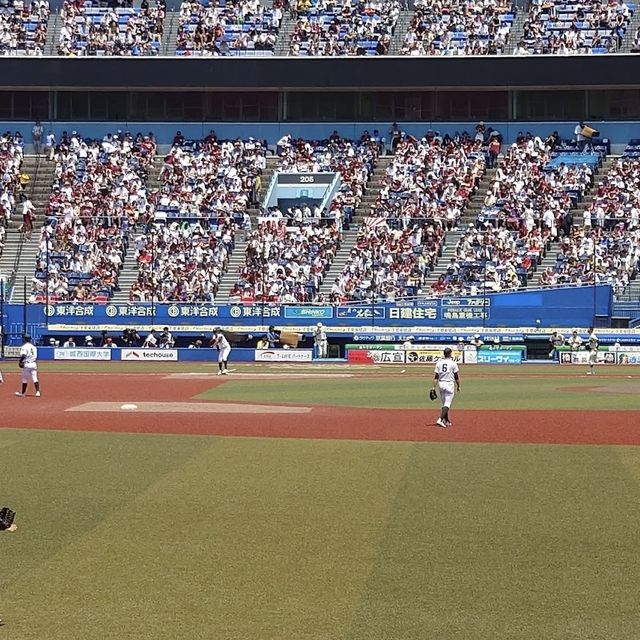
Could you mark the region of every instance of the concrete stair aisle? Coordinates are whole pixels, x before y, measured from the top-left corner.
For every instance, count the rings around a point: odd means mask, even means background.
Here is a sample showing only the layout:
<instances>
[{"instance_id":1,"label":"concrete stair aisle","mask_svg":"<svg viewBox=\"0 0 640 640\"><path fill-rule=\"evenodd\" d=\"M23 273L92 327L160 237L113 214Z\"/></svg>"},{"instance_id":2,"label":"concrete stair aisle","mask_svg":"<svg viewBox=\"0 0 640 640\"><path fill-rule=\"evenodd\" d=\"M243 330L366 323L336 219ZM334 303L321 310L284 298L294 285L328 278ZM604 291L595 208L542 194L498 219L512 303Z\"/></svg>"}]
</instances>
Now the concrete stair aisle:
<instances>
[{"instance_id":1,"label":"concrete stair aisle","mask_svg":"<svg viewBox=\"0 0 640 640\"><path fill-rule=\"evenodd\" d=\"M636 4L636 10L633 15L623 38L619 52L620 53L628 53L632 50L635 38L635 34L640 24L640 9Z\"/></svg>"},{"instance_id":2,"label":"concrete stair aisle","mask_svg":"<svg viewBox=\"0 0 640 640\"><path fill-rule=\"evenodd\" d=\"M512 55L520 41L524 36L524 25L528 17L528 12L526 8L520 7L517 11L515 18L511 26L508 43L505 48L504 54Z\"/></svg>"},{"instance_id":3,"label":"concrete stair aisle","mask_svg":"<svg viewBox=\"0 0 640 640\"><path fill-rule=\"evenodd\" d=\"M45 160L43 156L25 156L21 172L28 174L31 179L25 193L32 201L36 209L34 228L31 239L22 241L21 237L17 230L22 221L21 209L18 205L11 224L11 240L6 242L11 246L11 256L3 256L3 261L10 260L11 267L10 273L18 257L16 268L13 274L14 286L10 299L12 303L24 303L24 278L27 282L27 298L31 292L31 282L35 272L36 260L39 243L40 230L44 221L44 214L48 201L54 175L54 164ZM4 272L4 264L0 268ZM9 247L4 247L6 252Z\"/></svg>"},{"instance_id":4,"label":"concrete stair aisle","mask_svg":"<svg viewBox=\"0 0 640 640\"><path fill-rule=\"evenodd\" d=\"M247 244L245 234L241 233L236 235L235 245L228 262L227 268L220 281L218 289L218 293L215 300L216 304L226 304L229 300L229 291L237 281L240 268L244 262L245 258L245 252Z\"/></svg>"},{"instance_id":5,"label":"concrete stair aisle","mask_svg":"<svg viewBox=\"0 0 640 640\"><path fill-rule=\"evenodd\" d=\"M436 264L434 268L426 279L422 290L426 292L429 291L431 284L437 281L440 276L446 272L451 259L455 256L455 248L463 233L458 230L446 231L445 237L445 241L440 255L437 260Z\"/></svg>"},{"instance_id":6,"label":"concrete stair aisle","mask_svg":"<svg viewBox=\"0 0 640 640\"><path fill-rule=\"evenodd\" d=\"M59 39L59 33L61 26L61 19L58 11L54 10L50 15L47 28L47 35L44 50L44 55L49 56L57 56Z\"/></svg>"},{"instance_id":7,"label":"concrete stair aisle","mask_svg":"<svg viewBox=\"0 0 640 640\"><path fill-rule=\"evenodd\" d=\"M266 166L261 177L261 190L257 197L258 203L257 205L252 205L247 209L251 219L253 229L257 224L257 220L261 213L260 208L264 203L272 179L279 162L279 156L267 156Z\"/></svg>"},{"instance_id":8,"label":"concrete stair aisle","mask_svg":"<svg viewBox=\"0 0 640 640\"><path fill-rule=\"evenodd\" d=\"M274 49L274 56L288 56L289 54L291 34L293 33L297 21L289 16L288 13L285 13L280 26L277 40Z\"/></svg>"},{"instance_id":9,"label":"concrete stair aisle","mask_svg":"<svg viewBox=\"0 0 640 640\"><path fill-rule=\"evenodd\" d=\"M339 276L343 269L347 259L355 245L358 231L357 232L358 225L353 224L349 230L343 231L340 247L336 253L335 259L325 274L324 279L320 287L320 293L328 300L334 280Z\"/></svg>"},{"instance_id":10,"label":"concrete stair aisle","mask_svg":"<svg viewBox=\"0 0 640 640\"><path fill-rule=\"evenodd\" d=\"M402 10L398 18L391 41L389 49L389 55L399 55L401 49L412 18L414 13L413 11L406 10Z\"/></svg>"},{"instance_id":11,"label":"concrete stair aisle","mask_svg":"<svg viewBox=\"0 0 640 640\"><path fill-rule=\"evenodd\" d=\"M166 15L163 30L161 46L162 55L167 56L175 56L176 54L177 33L179 24L179 12L174 10L169 10Z\"/></svg>"},{"instance_id":12,"label":"concrete stair aisle","mask_svg":"<svg viewBox=\"0 0 640 640\"><path fill-rule=\"evenodd\" d=\"M124 260L118 279L118 285L112 296L112 302L119 304L127 303L129 300L129 294L132 284L137 280L138 274L138 265L135 259L135 251L131 243L136 232L131 232L129 236L130 240L129 249L126 254Z\"/></svg>"},{"instance_id":13,"label":"concrete stair aisle","mask_svg":"<svg viewBox=\"0 0 640 640\"><path fill-rule=\"evenodd\" d=\"M386 170L392 160L392 156L381 156L365 191L360 204L355 210L353 219L349 230L344 230L340 247L332 264L326 273L319 291L328 299L335 278L339 276L351 251L355 246L357 235L363 218L369 215L372 207L378 198Z\"/></svg>"},{"instance_id":14,"label":"concrete stair aisle","mask_svg":"<svg viewBox=\"0 0 640 640\"><path fill-rule=\"evenodd\" d=\"M596 190L602 179L608 172L611 167L617 160L619 156L607 156L603 162L603 165L597 171L594 176L594 184L587 192L582 200L577 205L573 211L574 219L574 226L582 226L584 222L584 211L589 208L593 200L593 194Z\"/></svg>"},{"instance_id":15,"label":"concrete stair aisle","mask_svg":"<svg viewBox=\"0 0 640 640\"><path fill-rule=\"evenodd\" d=\"M486 170L475 192L470 199L468 204L462 214L460 221L460 227L465 228L471 223L475 224L482 209L486 193L492 186L495 179L496 169L492 168Z\"/></svg>"}]
</instances>

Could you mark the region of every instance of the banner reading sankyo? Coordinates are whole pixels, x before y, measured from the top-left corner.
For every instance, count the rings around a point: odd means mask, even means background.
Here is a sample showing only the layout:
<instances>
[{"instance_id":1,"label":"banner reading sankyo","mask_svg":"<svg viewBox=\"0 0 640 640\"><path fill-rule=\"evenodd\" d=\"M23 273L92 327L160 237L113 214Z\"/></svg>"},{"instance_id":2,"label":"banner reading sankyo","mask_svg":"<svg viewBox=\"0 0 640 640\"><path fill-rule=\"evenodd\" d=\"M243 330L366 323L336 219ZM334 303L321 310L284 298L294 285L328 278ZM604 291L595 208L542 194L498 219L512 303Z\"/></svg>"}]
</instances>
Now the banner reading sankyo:
<instances>
[{"instance_id":1,"label":"banner reading sankyo","mask_svg":"<svg viewBox=\"0 0 640 640\"><path fill-rule=\"evenodd\" d=\"M108 361L112 359L112 350L109 348L54 348L53 360L80 360L103 361Z\"/></svg>"}]
</instances>

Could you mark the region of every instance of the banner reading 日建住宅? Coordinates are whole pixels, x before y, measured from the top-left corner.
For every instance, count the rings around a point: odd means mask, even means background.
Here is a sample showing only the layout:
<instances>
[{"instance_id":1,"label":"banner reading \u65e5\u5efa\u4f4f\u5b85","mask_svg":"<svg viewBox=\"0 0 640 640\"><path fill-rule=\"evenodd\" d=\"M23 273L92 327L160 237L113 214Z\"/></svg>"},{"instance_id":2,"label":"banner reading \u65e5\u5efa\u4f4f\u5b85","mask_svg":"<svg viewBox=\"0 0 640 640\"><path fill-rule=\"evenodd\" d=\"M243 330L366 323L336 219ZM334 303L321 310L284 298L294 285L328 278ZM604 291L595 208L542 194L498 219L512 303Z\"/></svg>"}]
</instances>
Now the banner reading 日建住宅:
<instances>
[{"instance_id":1,"label":"banner reading \u65e5\u5efa\u4f4f\u5b85","mask_svg":"<svg viewBox=\"0 0 640 640\"><path fill-rule=\"evenodd\" d=\"M356 329L430 326L435 327L481 327L490 322L493 326L513 327L530 326L534 323L552 327L588 326L596 315L611 315L611 288L608 284L595 287L581 287L493 294L460 298L446 297L334 306L325 305L239 304L218 305L207 303L182 304L116 303L101 304L57 302L46 305L27 305L28 323L44 323L49 329L62 331L133 326L138 327L169 326L176 330L183 326L213 327L219 325L263 326L273 324L283 327L322 321L328 328L352 326ZM4 306L8 324L19 325L23 322L23 306L9 304Z\"/></svg>"}]
</instances>

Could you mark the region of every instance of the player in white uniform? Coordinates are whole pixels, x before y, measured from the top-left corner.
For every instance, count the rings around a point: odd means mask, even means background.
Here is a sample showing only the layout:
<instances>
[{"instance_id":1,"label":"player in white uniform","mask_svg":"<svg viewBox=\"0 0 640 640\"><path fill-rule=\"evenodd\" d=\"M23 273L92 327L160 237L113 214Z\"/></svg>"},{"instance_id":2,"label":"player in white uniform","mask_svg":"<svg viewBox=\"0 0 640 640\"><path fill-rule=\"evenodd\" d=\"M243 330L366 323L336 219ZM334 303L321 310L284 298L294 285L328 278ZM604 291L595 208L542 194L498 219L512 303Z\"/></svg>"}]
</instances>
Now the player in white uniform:
<instances>
[{"instance_id":1,"label":"player in white uniform","mask_svg":"<svg viewBox=\"0 0 640 640\"><path fill-rule=\"evenodd\" d=\"M456 391L460 391L459 369L458 365L451 356L452 350L447 347L442 354L445 356L436 362L433 386L434 391L437 383L439 387L439 392L442 406L440 416L435 424L441 427L449 427L453 425L449 418L449 411Z\"/></svg>"},{"instance_id":2,"label":"player in white uniform","mask_svg":"<svg viewBox=\"0 0 640 640\"><path fill-rule=\"evenodd\" d=\"M211 341L211 345L219 350L218 357L218 364L219 368L218 375L228 375L228 360L231 350L230 344L226 337L220 328L216 328Z\"/></svg>"},{"instance_id":3,"label":"player in white uniform","mask_svg":"<svg viewBox=\"0 0 640 640\"><path fill-rule=\"evenodd\" d=\"M319 322L314 330L314 340L316 351L316 356L319 358L327 358L328 342L326 331L322 323Z\"/></svg>"},{"instance_id":4,"label":"player in white uniform","mask_svg":"<svg viewBox=\"0 0 640 640\"><path fill-rule=\"evenodd\" d=\"M37 361L38 353L37 349L33 344L30 336L23 336L23 346L21 347L19 365L22 370L22 386L21 391L15 392L18 397L25 397L29 380L33 382L36 392L36 397L41 397L40 386L37 371Z\"/></svg>"},{"instance_id":5,"label":"player in white uniform","mask_svg":"<svg viewBox=\"0 0 640 640\"><path fill-rule=\"evenodd\" d=\"M586 374L590 375L595 374L595 365L597 361L599 341L593 327L588 328L588 339L587 343L589 350L589 355L588 359L589 369Z\"/></svg>"}]
</instances>

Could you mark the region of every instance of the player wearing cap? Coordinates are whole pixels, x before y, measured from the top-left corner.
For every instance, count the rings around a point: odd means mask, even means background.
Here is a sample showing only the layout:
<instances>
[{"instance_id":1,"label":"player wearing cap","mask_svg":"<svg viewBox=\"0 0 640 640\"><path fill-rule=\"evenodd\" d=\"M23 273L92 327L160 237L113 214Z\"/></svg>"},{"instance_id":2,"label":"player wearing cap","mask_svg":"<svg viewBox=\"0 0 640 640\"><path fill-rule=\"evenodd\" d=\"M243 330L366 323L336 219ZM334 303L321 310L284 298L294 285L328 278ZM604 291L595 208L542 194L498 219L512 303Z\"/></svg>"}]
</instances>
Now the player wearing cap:
<instances>
[{"instance_id":1,"label":"player wearing cap","mask_svg":"<svg viewBox=\"0 0 640 640\"><path fill-rule=\"evenodd\" d=\"M219 368L218 375L228 375L228 360L231 350L230 343L220 328L219 327L215 329L211 342L211 346L218 348L218 364Z\"/></svg>"},{"instance_id":2,"label":"player wearing cap","mask_svg":"<svg viewBox=\"0 0 640 640\"><path fill-rule=\"evenodd\" d=\"M322 323L318 322L316 327L313 333L314 339L314 343L316 350L316 354L318 358L327 358L328 343L326 331Z\"/></svg>"},{"instance_id":3,"label":"player wearing cap","mask_svg":"<svg viewBox=\"0 0 640 640\"><path fill-rule=\"evenodd\" d=\"M586 374L590 375L595 374L595 365L597 361L598 352L599 340L597 336L593 327L589 327L588 332L587 348L589 349L589 354L588 359L589 369Z\"/></svg>"},{"instance_id":4,"label":"player wearing cap","mask_svg":"<svg viewBox=\"0 0 640 640\"><path fill-rule=\"evenodd\" d=\"M449 411L456 391L460 391L459 369L458 365L451 356L452 350L446 347L443 353L444 357L438 360L435 367L435 371L432 389L435 391L436 385L438 385L442 405L440 416L436 422L438 426L447 428L453 425L449 418Z\"/></svg>"},{"instance_id":5,"label":"player wearing cap","mask_svg":"<svg viewBox=\"0 0 640 640\"><path fill-rule=\"evenodd\" d=\"M21 391L15 392L16 396L25 397L29 380L33 382L36 391L35 396L41 397L40 386L37 371L37 361L38 353L37 349L33 344L30 336L23 336L23 345L20 351L19 367L22 369L22 386Z\"/></svg>"}]
</instances>

